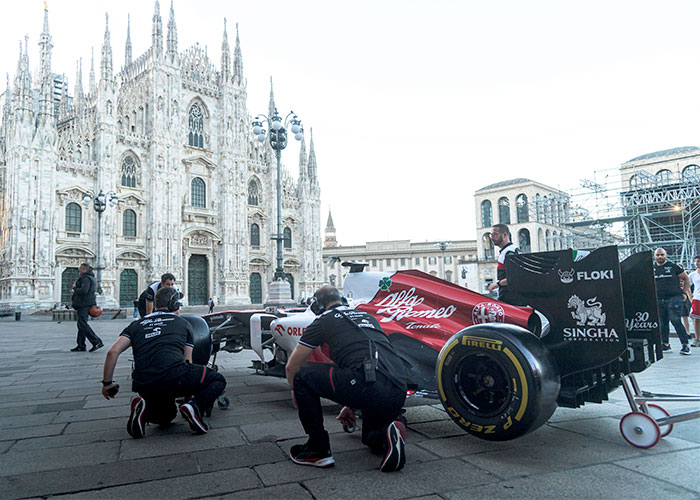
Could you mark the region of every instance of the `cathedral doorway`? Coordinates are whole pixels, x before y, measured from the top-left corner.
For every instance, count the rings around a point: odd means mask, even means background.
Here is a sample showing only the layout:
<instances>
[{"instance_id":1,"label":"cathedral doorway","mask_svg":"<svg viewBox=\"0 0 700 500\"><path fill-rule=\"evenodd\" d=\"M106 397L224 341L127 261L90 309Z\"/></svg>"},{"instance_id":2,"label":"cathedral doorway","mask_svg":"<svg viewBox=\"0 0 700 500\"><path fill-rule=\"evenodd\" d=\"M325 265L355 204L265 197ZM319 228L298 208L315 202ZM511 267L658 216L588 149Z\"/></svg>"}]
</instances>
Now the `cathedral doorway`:
<instances>
[{"instance_id":1,"label":"cathedral doorway","mask_svg":"<svg viewBox=\"0 0 700 500\"><path fill-rule=\"evenodd\" d=\"M61 305L66 305L70 307L72 300L72 296L71 292L73 283L77 280L79 276L78 268L69 267L64 270L61 275Z\"/></svg>"},{"instance_id":2,"label":"cathedral doorway","mask_svg":"<svg viewBox=\"0 0 700 500\"><path fill-rule=\"evenodd\" d=\"M252 273L250 276L250 299L252 304L260 304L263 302L262 295L262 286L261 275L258 273Z\"/></svg>"},{"instance_id":3,"label":"cathedral doorway","mask_svg":"<svg viewBox=\"0 0 700 500\"><path fill-rule=\"evenodd\" d=\"M139 293L138 288L138 275L134 269L125 269L120 273L120 278L119 301L120 307L129 307L133 305L133 300L138 297Z\"/></svg>"},{"instance_id":4,"label":"cathedral doorway","mask_svg":"<svg viewBox=\"0 0 700 500\"><path fill-rule=\"evenodd\" d=\"M203 305L208 303L208 261L206 255L192 255L189 260L188 271L188 295L187 299L189 305Z\"/></svg>"},{"instance_id":5,"label":"cathedral doorway","mask_svg":"<svg viewBox=\"0 0 700 500\"><path fill-rule=\"evenodd\" d=\"M294 289L294 278L292 274L288 273L286 273L285 279L289 282L290 286L290 290L291 292L290 296L293 298L295 296Z\"/></svg>"}]
</instances>

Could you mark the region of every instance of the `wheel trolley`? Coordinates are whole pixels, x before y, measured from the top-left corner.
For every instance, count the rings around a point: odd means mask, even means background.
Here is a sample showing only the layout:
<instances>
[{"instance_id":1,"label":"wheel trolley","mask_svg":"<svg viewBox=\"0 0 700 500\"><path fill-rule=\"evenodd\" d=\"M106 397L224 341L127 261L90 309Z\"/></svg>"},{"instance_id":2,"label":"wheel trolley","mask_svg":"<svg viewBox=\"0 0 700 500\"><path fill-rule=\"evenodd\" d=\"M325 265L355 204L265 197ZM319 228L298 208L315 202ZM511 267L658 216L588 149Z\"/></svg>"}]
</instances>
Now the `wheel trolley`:
<instances>
[{"instance_id":1,"label":"wheel trolley","mask_svg":"<svg viewBox=\"0 0 700 500\"><path fill-rule=\"evenodd\" d=\"M622 386L626 397L632 411L623 416L619 425L622 436L630 444L639 448L647 449L656 445L660 439L670 434L675 423L696 419L700 417L700 409L676 415L672 415L665 409L653 402L700 402L700 396L694 395L658 394L642 391L634 375L630 374L622 378Z\"/></svg>"}]
</instances>

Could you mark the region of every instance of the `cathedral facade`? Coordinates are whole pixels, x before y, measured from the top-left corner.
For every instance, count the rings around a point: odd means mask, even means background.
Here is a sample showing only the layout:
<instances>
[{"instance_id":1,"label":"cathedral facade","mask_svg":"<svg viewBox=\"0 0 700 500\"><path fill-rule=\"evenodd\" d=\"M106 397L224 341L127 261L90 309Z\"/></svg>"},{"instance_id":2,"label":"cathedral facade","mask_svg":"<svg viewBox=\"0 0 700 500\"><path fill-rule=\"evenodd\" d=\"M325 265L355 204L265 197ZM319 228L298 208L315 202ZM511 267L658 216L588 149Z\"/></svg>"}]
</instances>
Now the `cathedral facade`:
<instances>
[{"instance_id":1,"label":"cathedral facade","mask_svg":"<svg viewBox=\"0 0 700 500\"><path fill-rule=\"evenodd\" d=\"M221 60L218 68L198 44L179 53L173 5L165 30L156 0L150 48L134 60L128 27L124 65L120 72L114 72L109 24L107 20L98 71L92 63L87 88L83 88L82 63L78 65L75 83L70 92L66 77L54 72L51 65L52 45L46 9L40 41L40 73L30 74L26 40L21 44L16 74L1 98L0 154L0 303L41 309L70 302L70 289L82 261L98 269L98 247L104 304L128 306L143 288L166 272L173 273L187 305L204 304L213 296L217 304L263 303L275 269L277 172L274 151L253 136L238 32L232 52L224 23ZM320 227L320 191L312 136L307 154L302 142L298 178L282 169L283 263L294 298L311 295L323 281ZM98 213L93 198L101 192L115 203ZM276 110L272 88L268 112Z\"/></svg>"}]
</instances>

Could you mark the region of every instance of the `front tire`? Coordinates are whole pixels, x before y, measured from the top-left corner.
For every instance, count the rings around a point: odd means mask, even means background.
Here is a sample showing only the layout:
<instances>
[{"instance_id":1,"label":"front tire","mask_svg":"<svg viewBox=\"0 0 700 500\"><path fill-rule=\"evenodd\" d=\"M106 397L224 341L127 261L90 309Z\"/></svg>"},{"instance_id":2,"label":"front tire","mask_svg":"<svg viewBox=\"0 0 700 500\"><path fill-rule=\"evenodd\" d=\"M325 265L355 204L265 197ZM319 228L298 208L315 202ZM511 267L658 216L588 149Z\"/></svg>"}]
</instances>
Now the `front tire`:
<instances>
[{"instance_id":1,"label":"front tire","mask_svg":"<svg viewBox=\"0 0 700 500\"><path fill-rule=\"evenodd\" d=\"M556 403L560 388L559 370L551 354L538 338L525 329L513 325L495 324L486 324L469 327L455 334L443 347L438 357L436 369L439 396L444 407L453 420L467 432L481 439L499 441L517 438L539 427L549 419L556 408Z\"/></svg>"}]
</instances>

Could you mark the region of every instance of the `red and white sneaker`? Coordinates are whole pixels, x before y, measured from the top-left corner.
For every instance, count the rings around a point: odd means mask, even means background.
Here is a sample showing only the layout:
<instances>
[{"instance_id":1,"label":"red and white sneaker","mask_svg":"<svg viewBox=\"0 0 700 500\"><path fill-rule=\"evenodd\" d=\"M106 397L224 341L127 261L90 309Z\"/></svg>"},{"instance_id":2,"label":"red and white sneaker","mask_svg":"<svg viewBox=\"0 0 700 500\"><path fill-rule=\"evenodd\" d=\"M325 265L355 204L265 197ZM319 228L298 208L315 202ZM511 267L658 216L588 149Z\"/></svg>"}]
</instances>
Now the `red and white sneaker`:
<instances>
[{"instance_id":1,"label":"red and white sneaker","mask_svg":"<svg viewBox=\"0 0 700 500\"><path fill-rule=\"evenodd\" d=\"M136 396L131 402L131 410L129 419L127 425L127 432L134 438L141 438L145 437L145 429L146 423L144 418L146 406L146 400L139 396Z\"/></svg>"},{"instance_id":2,"label":"red and white sneaker","mask_svg":"<svg viewBox=\"0 0 700 500\"><path fill-rule=\"evenodd\" d=\"M385 456L381 464L380 468L382 472L388 472L401 470L405 464L405 446L406 430L405 426L402 422L397 420L391 423L387 429L387 448Z\"/></svg>"},{"instance_id":3,"label":"red and white sneaker","mask_svg":"<svg viewBox=\"0 0 700 500\"><path fill-rule=\"evenodd\" d=\"M196 434L202 434L207 433L209 427L203 420L199 409L195 403L192 401L179 406L179 410L182 416L187 420L192 431Z\"/></svg>"},{"instance_id":4,"label":"red and white sneaker","mask_svg":"<svg viewBox=\"0 0 700 500\"><path fill-rule=\"evenodd\" d=\"M322 468L334 466L335 462L334 459L329 448L322 451L308 447L308 443L301 445L295 445L290 448L290 458L295 463L303 465L309 465Z\"/></svg>"}]
</instances>

